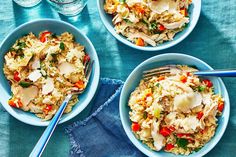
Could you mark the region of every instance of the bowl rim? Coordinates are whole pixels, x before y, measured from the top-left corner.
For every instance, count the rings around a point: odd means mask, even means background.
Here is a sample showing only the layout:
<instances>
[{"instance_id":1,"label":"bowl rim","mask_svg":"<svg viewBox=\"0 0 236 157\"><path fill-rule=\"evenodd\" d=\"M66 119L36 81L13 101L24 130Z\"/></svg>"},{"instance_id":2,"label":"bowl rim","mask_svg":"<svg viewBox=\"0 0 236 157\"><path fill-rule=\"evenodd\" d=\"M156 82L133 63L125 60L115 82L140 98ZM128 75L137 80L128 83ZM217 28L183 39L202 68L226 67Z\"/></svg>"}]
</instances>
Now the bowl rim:
<instances>
[{"instance_id":1,"label":"bowl rim","mask_svg":"<svg viewBox=\"0 0 236 157\"><path fill-rule=\"evenodd\" d=\"M121 120L122 126L125 131L125 132L129 139L135 146L137 148L146 155L149 156L153 156L153 154L151 150L149 150L139 143L139 138L138 140L135 136L133 139L133 134L130 128L125 125L125 120L123 116L123 108L128 104L122 104L122 100L125 97L124 92L126 89L128 85L128 82L138 70L138 69L142 67L146 64L157 59L167 56L179 57L183 57L194 60L198 61L199 63L204 65L211 70L213 70L213 68L209 65L200 59L192 56L180 53L165 53L167 54L163 54L157 55L147 59L138 65L130 74L126 80L124 84L120 95L119 104L119 113ZM202 156L204 156L205 155L213 149L220 140L225 132L225 131L227 127L230 115L230 101L227 89L226 88L224 83L221 78L218 77L217 79L220 84L225 91L225 98L224 96L225 102L229 103L227 105L229 106L227 111L226 111L224 119L225 119L225 123L221 124L223 125L221 132L217 133L219 134L218 137L215 142L210 145L209 146L207 149L200 153L195 155ZM156 155L156 157L160 157L164 155L162 155ZM215 134L214 136L211 138L214 138ZM188 155L192 155L194 154L190 154Z\"/></svg>"},{"instance_id":2,"label":"bowl rim","mask_svg":"<svg viewBox=\"0 0 236 157\"><path fill-rule=\"evenodd\" d=\"M197 0L196 2L198 3L199 7L196 14L195 19L193 23L191 23L191 27L185 32L177 39L175 39L171 41L169 41L169 43L165 45L163 45L152 47L144 47L138 46L134 44L129 41L124 37L121 35L116 33L112 24L112 28L114 29L110 29L109 27L110 25L106 19L104 14L102 12L101 8L103 8L104 7L100 5L100 1L102 0L97 0L97 6L99 14L103 24L108 31L118 40L124 44L128 46L139 50L146 51L158 51L166 49L172 47L176 45L185 39L193 30L195 28L200 16L202 3L201 0Z\"/></svg>"},{"instance_id":3,"label":"bowl rim","mask_svg":"<svg viewBox=\"0 0 236 157\"><path fill-rule=\"evenodd\" d=\"M41 18L43 19L38 19L27 22L18 26L9 33L8 34L2 41L0 45L0 48L3 48L2 47L7 40L12 34L24 28L25 26L37 23L47 22L48 23L57 23L65 26L66 27L70 27L78 32L78 33L88 44L91 48L94 53L94 61L96 65L96 66L93 67L94 74L94 78L91 83L93 85L93 89L95 90L91 90L90 96L86 102L78 108L72 112L73 110L61 120L60 120L58 124L61 124L70 120L76 116L80 113L88 106L91 101L97 90L100 78L100 65L97 53L92 43L86 35L84 34L77 28L71 24L67 22L55 19L47 18ZM15 113L10 110L2 100L1 98L0 101L2 105L8 113L18 120L24 123L35 126L48 126L50 122L51 121L29 121L20 115ZM0 52L3 53L5 52Z\"/></svg>"}]
</instances>

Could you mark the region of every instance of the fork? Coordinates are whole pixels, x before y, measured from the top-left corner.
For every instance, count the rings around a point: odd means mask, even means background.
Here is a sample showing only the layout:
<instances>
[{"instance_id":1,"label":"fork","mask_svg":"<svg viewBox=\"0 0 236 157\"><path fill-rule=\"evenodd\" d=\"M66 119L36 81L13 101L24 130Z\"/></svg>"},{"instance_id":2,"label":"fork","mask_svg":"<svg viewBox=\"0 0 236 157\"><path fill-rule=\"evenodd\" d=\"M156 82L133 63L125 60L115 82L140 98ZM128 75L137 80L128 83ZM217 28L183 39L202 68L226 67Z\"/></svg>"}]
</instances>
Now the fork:
<instances>
[{"instance_id":1,"label":"fork","mask_svg":"<svg viewBox=\"0 0 236 157\"><path fill-rule=\"evenodd\" d=\"M69 91L69 92L62 104L47 127L37 143L29 156L32 157L40 157L42 154L48 142L56 127L68 103L73 95L77 95L83 93L85 89L84 87L84 89L75 91ZM89 60L84 63L85 65L85 71L84 69L86 79L89 81L89 80L91 73L94 62ZM87 84L86 85L87 87Z\"/></svg>"},{"instance_id":2,"label":"fork","mask_svg":"<svg viewBox=\"0 0 236 157\"><path fill-rule=\"evenodd\" d=\"M181 70L175 65L165 65L167 66L163 66L156 68L144 71L143 72L143 77L145 80L149 80L150 79L154 76L156 76L164 74L170 74L171 72L171 70ZM199 71L193 72L194 75L203 76L208 76L225 77L236 77L236 69L221 69L217 70L213 70Z\"/></svg>"}]
</instances>

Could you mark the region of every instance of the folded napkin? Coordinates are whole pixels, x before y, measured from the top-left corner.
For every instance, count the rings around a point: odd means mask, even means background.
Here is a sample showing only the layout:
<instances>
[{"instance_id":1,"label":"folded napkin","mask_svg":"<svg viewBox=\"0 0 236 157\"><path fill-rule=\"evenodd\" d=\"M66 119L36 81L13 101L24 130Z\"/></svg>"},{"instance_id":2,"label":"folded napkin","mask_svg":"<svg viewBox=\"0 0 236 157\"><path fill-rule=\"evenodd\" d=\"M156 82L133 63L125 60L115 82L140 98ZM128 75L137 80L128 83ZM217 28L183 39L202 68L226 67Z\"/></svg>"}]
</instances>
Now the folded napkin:
<instances>
[{"instance_id":1,"label":"folded napkin","mask_svg":"<svg viewBox=\"0 0 236 157\"><path fill-rule=\"evenodd\" d=\"M98 91L92 105L92 114L82 121L75 122L66 128L66 132L69 136L71 145L70 156L73 157L110 157L139 157L144 156L130 141L126 135L123 129L119 115L119 98L123 83L122 81L112 79L104 78L100 80L100 86L98 87Z\"/></svg>"}]
</instances>

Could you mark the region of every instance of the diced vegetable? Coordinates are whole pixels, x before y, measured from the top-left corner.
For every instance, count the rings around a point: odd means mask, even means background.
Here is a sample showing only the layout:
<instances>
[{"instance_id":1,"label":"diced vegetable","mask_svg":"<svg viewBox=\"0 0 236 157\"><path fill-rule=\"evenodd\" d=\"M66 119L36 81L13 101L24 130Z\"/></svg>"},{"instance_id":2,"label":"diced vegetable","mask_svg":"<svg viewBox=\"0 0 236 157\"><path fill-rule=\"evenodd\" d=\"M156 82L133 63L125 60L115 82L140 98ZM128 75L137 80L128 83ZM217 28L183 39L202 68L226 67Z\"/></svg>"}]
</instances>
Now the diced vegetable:
<instances>
[{"instance_id":1,"label":"diced vegetable","mask_svg":"<svg viewBox=\"0 0 236 157\"><path fill-rule=\"evenodd\" d=\"M65 44L62 42L61 42L59 47L61 50L65 50Z\"/></svg>"},{"instance_id":2,"label":"diced vegetable","mask_svg":"<svg viewBox=\"0 0 236 157\"><path fill-rule=\"evenodd\" d=\"M8 50L11 51L9 52L16 51L16 49L12 47Z\"/></svg>"},{"instance_id":3,"label":"diced vegetable","mask_svg":"<svg viewBox=\"0 0 236 157\"><path fill-rule=\"evenodd\" d=\"M218 109L221 113L223 111L224 107L224 103L222 102L218 104Z\"/></svg>"},{"instance_id":4,"label":"diced vegetable","mask_svg":"<svg viewBox=\"0 0 236 157\"><path fill-rule=\"evenodd\" d=\"M213 84L210 80L205 79L207 80L203 80L203 83L209 88L210 88L214 85Z\"/></svg>"},{"instance_id":5,"label":"diced vegetable","mask_svg":"<svg viewBox=\"0 0 236 157\"><path fill-rule=\"evenodd\" d=\"M42 33L39 39L40 39L41 43L42 41L43 43L47 41L47 37L52 34L51 32L47 31L46 31Z\"/></svg>"},{"instance_id":6,"label":"diced vegetable","mask_svg":"<svg viewBox=\"0 0 236 157\"><path fill-rule=\"evenodd\" d=\"M175 129L173 126L169 126L171 127L168 127L172 132L176 130Z\"/></svg>"},{"instance_id":7,"label":"diced vegetable","mask_svg":"<svg viewBox=\"0 0 236 157\"><path fill-rule=\"evenodd\" d=\"M17 46L19 46L19 49L22 49L26 47L26 43L24 42L18 42Z\"/></svg>"},{"instance_id":8,"label":"diced vegetable","mask_svg":"<svg viewBox=\"0 0 236 157\"><path fill-rule=\"evenodd\" d=\"M158 28L159 31L163 31L167 29L162 25L160 24Z\"/></svg>"},{"instance_id":9,"label":"diced vegetable","mask_svg":"<svg viewBox=\"0 0 236 157\"><path fill-rule=\"evenodd\" d=\"M124 4L126 0L119 0L119 2L123 4L123 2Z\"/></svg>"},{"instance_id":10,"label":"diced vegetable","mask_svg":"<svg viewBox=\"0 0 236 157\"><path fill-rule=\"evenodd\" d=\"M160 134L163 135L165 137L170 135L171 134L171 130L168 128L167 127L163 127L162 129L161 127Z\"/></svg>"},{"instance_id":11,"label":"diced vegetable","mask_svg":"<svg viewBox=\"0 0 236 157\"><path fill-rule=\"evenodd\" d=\"M186 75L188 76L192 76L192 73L191 72L187 72Z\"/></svg>"},{"instance_id":12,"label":"diced vegetable","mask_svg":"<svg viewBox=\"0 0 236 157\"><path fill-rule=\"evenodd\" d=\"M137 6L136 4L135 9L138 14L144 14L145 12L144 8L138 5Z\"/></svg>"},{"instance_id":13,"label":"diced vegetable","mask_svg":"<svg viewBox=\"0 0 236 157\"><path fill-rule=\"evenodd\" d=\"M178 146L179 147L186 149L188 144L188 140L186 139L181 138L177 138L176 143Z\"/></svg>"},{"instance_id":14,"label":"diced vegetable","mask_svg":"<svg viewBox=\"0 0 236 157\"><path fill-rule=\"evenodd\" d=\"M85 63L89 61L90 60L90 56L87 54L86 54L83 59L83 63Z\"/></svg>"},{"instance_id":15,"label":"diced vegetable","mask_svg":"<svg viewBox=\"0 0 236 157\"><path fill-rule=\"evenodd\" d=\"M206 86L198 86L198 91L201 92L205 90L206 88Z\"/></svg>"},{"instance_id":16,"label":"diced vegetable","mask_svg":"<svg viewBox=\"0 0 236 157\"><path fill-rule=\"evenodd\" d=\"M85 86L83 81L81 80L80 80L73 85L79 89L83 89L84 87Z\"/></svg>"},{"instance_id":17,"label":"diced vegetable","mask_svg":"<svg viewBox=\"0 0 236 157\"><path fill-rule=\"evenodd\" d=\"M143 117L145 119L147 119L148 113L145 111L144 110Z\"/></svg>"},{"instance_id":18,"label":"diced vegetable","mask_svg":"<svg viewBox=\"0 0 236 157\"><path fill-rule=\"evenodd\" d=\"M136 41L136 45L139 46L145 46L145 43L143 39L142 38L138 38Z\"/></svg>"},{"instance_id":19,"label":"diced vegetable","mask_svg":"<svg viewBox=\"0 0 236 157\"><path fill-rule=\"evenodd\" d=\"M186 8L181 8L180 11L180 13L186 17L187 15L188 17L188 13Z\"/></svg>"},{"instance_id":20,"label":"diced vegetable","mask_svg":"<svg viewBox=\"0 0 236 157\"><path fill-rule=\"evenodd\" d=\"M166 150L168 151L172 149L173 147L174 149L174 145L169 143L170 144L166 144L165 149Z\"/></svg>"},{"instance_id":21,"label":"diced vegetable","mask_svg":"<svg viewBox=\"0 0 236 157\"><path fill-rule=\"evenodd\" d=\"M14 74L13 79L18 82L21 80L19 76L19 72L15 71Z\"/></svg>"},{"instance_id":22,"label":"diced vegetable","mask_svg":"<svg viewBox=\"0 0 236 157\"><path fill-rule=\"evenodd\" d=\"M183 74L180 78L180 81L184 83L188 82L187 81L187 77L184 75Z\"/></svg>"},{"instance_id":23,"label":"diced vegetable","mask_svg":"<svg viewBox=\"0 0 236 157\"><path fill-rule=\"evenodd\" d=\"M57 35L54 33L52 33L51 36L53 38L57 38Z\"/></svg>"},{"instance_id":24,"label":"diced vegetable","mask_svg":"<svg viewBox=\"0 0 236 157\"><path fill-rule=\"evenodd\" d=\"M29 86L33 83L22 81L18 83L20 84L19 85L24 88L30 87Z\"/></svg>"},{"instance_id":25,"label":"diced vegetable","mask_svg":"<svg viewBox=\"0 0 236 157\"><path fill-rule=\"evenodd\" d=\"M179 138L186 137L190 137L190 134L182 133L178 133L176 136Z\"/></svg>"},{"instance_id":26,"label":"diced vegetable","mask_svg":"<svg viewBox=\"0 0 236 157\"><path fill-rule=\"evenodd\" d=\"M165 76L159 76L157 79L157 81L160 81L165 79Z\"/></svg>"},{"instance_id":27,"label":"diced vegetable","mask_svg":"<svg viewBox=\"0 0 236 157\"><path fill-rule=\"evenodd\" d=\"M156 83L155 86L159 87L160 85L160 83Z\"/></svg>"},{"instance_id":28,"label":"diced vegetable","mask_svg":"<svg viewBox=\"0 0 236 157\"><path fill-rule=\"evenodd\" d=\"M43 111L46 115L47 113L48 115L48 111L49 113L52 109L52 105L47 104L45 108L44 107Z\"/></svg>"},{"instance_id":29,"label":"diced vegetable","mask_svg":"<svg viewBox=\"0 0 236 157\"><path fill-rule=\"evenodd\" d=\"M195 148L194 151L197 152L203 147L198 147L200 148Z\"/></svg>"},{"instance_id":30,"label":"diced vegetable","mask_svg":"<svg viewBox=\"0 0 236 157\"><path fill-rule=\"evenodd\" d=\"M143 19L142 18L141 22L148 26L148 22Z\"/></svg>"},{"instance_id":31,"label":"diced vegetable","mask_svg":"<svg viewBox=\"0 0 236 157\"><path fill-rule=\"evenodd\" d=\"M197 113L197 118L200 120L203 116L203 112L201 111Z\"/></svg>"},{"instance_id":32,"label":"diced vegetable","mask_svg":"<svg viewBox=\"0 0 236 157\"><path fill-rule=\"evenodd\" d=\"M152 22L149 27L149 30L153 31L157 29L157 23L156 22Z\"/></svg>"},{"instance_id":33,"label":"diced vegetable","mask_svg":"<svg viewBox=\"0 0 236 157\"><path fill-rule=\"evenodd\" d=\"M8 100L8 104L13 107L16 108L21 108L23 105L21 101L20 100L14 101L13 99L9 99L11 100Z\"/></svg>"},{"instance_id":34,"label":"diced vegetable","mask_svg":"<svg viewBox=\"0 0 236 157\"><path fill-rule=\"evenodd\" d=\"M140 130L140 126L137 122L133 122L132 125L132 129L135 133L136 132Z\"/></svg>"},{"instance_id":35,"label":"diced vegetable","mask_svg":"<svg viewBox=\"0 0 236 157\"><path fill-rule=\"evenodd\" d=\"M132 23L129 19L122 19L127 23L133 24Z\"/></svg>"},{"instance_id":36,"label":"diced vegetable","mask_svg":"<svg viewBox=\"0 0 236 157\"><path fill-rule=\"evenodd\" d=\"M154 111L154 115L156 118L160 118L161 113L161 109L160 108L156 108Z\"/></svg>"}]
</instances>

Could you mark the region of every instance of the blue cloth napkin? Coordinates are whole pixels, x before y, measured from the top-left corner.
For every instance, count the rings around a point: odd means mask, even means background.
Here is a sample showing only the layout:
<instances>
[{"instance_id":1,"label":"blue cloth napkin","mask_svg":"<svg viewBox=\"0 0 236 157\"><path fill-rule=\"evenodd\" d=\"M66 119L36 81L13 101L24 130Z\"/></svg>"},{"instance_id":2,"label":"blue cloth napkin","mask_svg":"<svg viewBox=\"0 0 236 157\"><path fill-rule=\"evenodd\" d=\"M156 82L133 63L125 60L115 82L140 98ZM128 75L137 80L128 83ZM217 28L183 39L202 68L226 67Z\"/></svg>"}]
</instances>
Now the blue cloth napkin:
<instances>
[{"instance_id":1,"label":"blue cloth napkin","mask_svg":"<svg viewBox=\"0 0 236 157\"><path fill-rule=\"evenodd\" d=\"M66 132L69 136L71 144L70 156L73 157L109 157L139 157L144 156L130 141L126 135L124 131L120 120L119 113L119 98L123 83L122 81L112 79L104 78L100 80L100 85L96 97L93 102L92 114L84 120L82 121L75 122L66 128Z\"/></svg>"}]
</instances>

